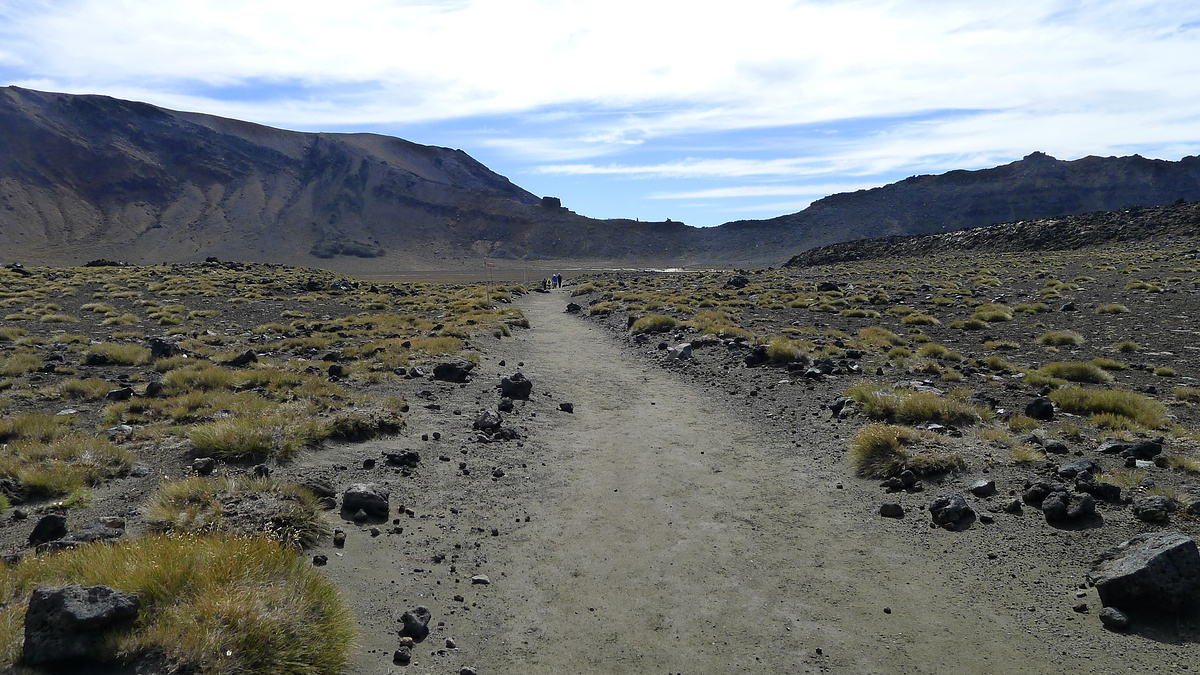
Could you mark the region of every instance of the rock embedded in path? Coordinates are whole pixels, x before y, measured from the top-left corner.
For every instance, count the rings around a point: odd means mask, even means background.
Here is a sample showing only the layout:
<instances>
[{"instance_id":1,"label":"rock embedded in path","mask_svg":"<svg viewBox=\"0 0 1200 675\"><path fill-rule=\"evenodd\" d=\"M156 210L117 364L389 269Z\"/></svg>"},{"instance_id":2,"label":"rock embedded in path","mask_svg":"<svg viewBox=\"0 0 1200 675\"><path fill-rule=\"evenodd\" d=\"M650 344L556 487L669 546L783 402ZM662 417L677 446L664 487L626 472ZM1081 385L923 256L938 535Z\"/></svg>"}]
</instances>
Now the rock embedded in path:
<instances>
[{"instance_id":1,"label":"rock embedded in path","mask_svg":"<svg viewBox=\"0 0 1200 675\"><path fill-rule=\"evenodd\" d=\"M437 380L458 383L464 383L469 381L469 374L475 366L473 362L463 359L440 363L435 365L432 372L433 378Z\"/></svg>"},{"instance_id":2,"label":"rock embedded in path","mask_svg":"<svg viewBox=\"0 0 1200 675\"><path fill-rule=\"evenodd\" d=\"M1170 516L1177 508L1175 502L1168 497L1160 495L1151 495L1135 499L1131 508L1133 515L1144 522L1161 523L1168 522Z\"/></svg>"},{"instance_id":3,"label":"rock embedded in path","mask_svg":"<svg viewBox=\"0 0 1200 675\"><path fill-rule=\"evenodd\" d=\"M387 517L390 510L389 500L390 492L386 486L376 483L359 483L348 486L343 495L343 508L350 513L354 513L361 509L371 516L380 518Z\"/></svg>"},{"instance_id":4,"label":"rock embedded in path","mask_svg":"<svg viewBox=\"0 0 1200 675\"><path fill-rule=\"evenodd\" d=\"M1089 573L1088 580L1096 586L1102 605L1123 610L1139 609L1149 611L1182 612L1194 607L1200 599L1200 553L1192 539L1178 532L1158 532L1138 535L1105 553Z\"/></svg>"},{"instance_id":5,"label":"rock embedded in path","mask_svg":"<svg viewBox=\"0 0 1200 675\"><path fill-rule=\"evenodd\" d=\"M514 408L513 400L506 396L501 398L497 406L497 411L504 413L512 412Z\"/></svg>"},{"instance_id":6,"label":"rock embedded in path","mask_svg":"<svg viewBox=\"0 0 1200 675\"><path fill-rule=\"evenodd\" d=\"M28 538L29 545L36 546L61 538L68 533L66 517L60 514L51 513L41 517Z\"/></svg>"},{"instance_id":7,"label":"rock embedded in path","mask_svg":"<svg viewBox=\"0 0 1200 675\"><path fill-rule=\"evenodd\" d=\"M983 498L996 494L996 485L994 480L988 479L980 479L972 484L968 489L975 497Z\"/></svg>"},{"instance_id":8,"label":"rock embedded in path","mask_svg":"<svg viewBox=\"0 0 1200 675\"><path fill-rule=\"evenodd\" d=\"M500 388L502 396L512 399L522 399L527 400L532 390L532 382L525 377L522 373L516 372L512 376L502 378L500 382Z\"/></svg>"},{"instance_id":9,"label":"rock embedded in path","mask_svg":"<svg viewBox=\"0 0 1200 675\"><path fill-rule=\"evenodd\" d=\"M400 620L403 625L399 633L402 638L407 637L416 642L422 641L428 636L429 632L428 624L431 619L431 612L427 606L419 606L414 609L404 612Z\"/></svg>"},{"instance_id":10,"label":"rock embedded in path","mask_svg":"<svg viewBox=\"0 0 1200 675\"><path fill-rule=\"evenodd\" d=\"M1048 399L1043 397L1039 397L1027 404L1025 410L1025 415L1033 419L1041 421L1049 421L1053 419L1055 414L1053 402Z\"/></svg>"},{"instance_id":11,"label":"rock embedded in path","mask_svg":"<svg viewBox=\"0 0 1200 675\"><path fill-rule=\"evenodd\" d=\"M1130 624L1130 619L1125 613L1114 607L1104 607L1098 614L1100 621L1108 628L1115 630L1125 630Z\"/></svg>"},{"instance_id":12,"label":"rock embedded in path","mask_svg":"<svg viewBox=\"0 0 1200 675\"><path fill-rule=\"evenodd\" d=\"M1041 508L1045 517L1048 522L1072 521L1089 517L1095 514L1095 499L1092 495L1075 493L1064 490L1050 493L1042 502Z\"/></svg>"},{"instance_id":13,"label":"rock embedded in path","mask_svg":"<svg viewBox=\"0 0 1200 675\"><path fill-rule=\"evenodd\" d=\"M880 507L880 514L882 517L893 518L902 518L904 515L904 509L899 503L891 502L885 502Z\"/></svg>"},{"instance_id":14,"label":"rock embedded in path","mask_svg":"<svg viewBox=\"0 0 1200 675\"><path fill-rule=\"evenodd\" d=\"M140 600L136 595L105 586L38 586L32 593L25 616L23 659L28 666L55 662L79 660L101 660L109 656L105 650L107 633L112 628L135 619L140 611Z\"/></svg>"},{"instance_id":15,"label":"rock embedded in path","mask_svg":"<svg viewBox=\"0 0 1200 675\"><path fill-rule=\"evenodd\" d=\"M503 420L498 411L488 409L483 409L477 415L473 423L473 429L481 431L490 432L498 429L502 426Z\"/></svg>"},{"instance_id":16,"label":"rock embedded in path","mask_svg":"<svg viewBox=\"0 0 1200 675\"><path fill-rule=\"evenodd\" d=\"M569 402L561 402L558 407L559 410L568 413L574 413L574 408L573 403Z\"/></svg>"},{"instance_id":17,"label":"rock embedded in path","mask_svg":"<svg viewBox=\"0 0 1200 675\"><path fill-rule=\"evenodd\" d=\"M579 313L582 308L579 304L572 302L567 304L565 311L567 313Z\"/></svg>"},{"instance_id":18,"label":"rock embedded in path","mask_svg":"<svg viewBox=\"0 0 1200 675\"><path fill-rule=\"evenodd\" d=\"M938 497L929 505L929 511L935 524L949 530L961 530L969 528L976 518L976 514L968 504L963 496L958 494L951 494Z\"/></svg>"}]
</instances>

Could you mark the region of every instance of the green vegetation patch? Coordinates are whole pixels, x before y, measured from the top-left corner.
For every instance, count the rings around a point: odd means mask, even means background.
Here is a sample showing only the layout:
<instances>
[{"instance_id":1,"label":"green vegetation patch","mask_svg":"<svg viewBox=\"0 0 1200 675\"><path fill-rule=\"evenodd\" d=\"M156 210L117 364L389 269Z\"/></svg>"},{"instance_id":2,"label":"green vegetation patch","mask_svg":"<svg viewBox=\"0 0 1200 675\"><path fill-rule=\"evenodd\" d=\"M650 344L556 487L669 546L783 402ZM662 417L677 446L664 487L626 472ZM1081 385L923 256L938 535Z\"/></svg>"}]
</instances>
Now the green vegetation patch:
<instances>
[{"instance_id":1,"label":"green vegetation patch","mask_svg":"<svg viewBox=\"0 0 1200 675\"><path fill-rule=\"evenodd\" d=\"M171 672L193 672L205 675L240 673L248 675L335 675L345 670L357 632L351 612L334 585L294 551L267 537L186 537L154 535L117 543L87 546L48 556L27 556L17 565L0 567L0 667L16 666L20 659L26 609L33 589L40 585L105 585L137 595L142 603L138 621L114 635L109 647L116 658L128 662L145 657L164 657Z\"/></svg>"},{"instance_id":2,"label":"green vegetation patch","mask_svg":"<svg viewBox=\"0 0 1200 675\"><path fill-rule=\"evenodd\" d=\"M852 386L845 394L862 404L864 413L873 419L913 424L925 422L962 426L974 424L992 416L992 412L987 408L968 403L960 397L946 397L933 392L904 390L891 390L880 384L865 382Z\"/></svg>"},{"instance_id":3,"label":"green vegetation patch","mask_svg":"<svg viewBox=\"0 0 1200 675\"><path fill-rule=\"evenodd\" d=\"M859 431L851 442L849 448L849 458L858 476L868 478L885 478L895 476L909 469L920 476L960 469L966 465L960 454L949 448L945 439L933 433L908 427L883 424L871 424Z\"/></svg>"},{"instance_id":4,"label":"green vegetation patch","mask_svg":"<svg viewBox=\"0 0 1200 675\"><path fill-rule=\"evenodd\" d=\"M1158 428L1167 423L1166 407L1162 403L1135 392L1118 389L1094 389L1076 386L1072 386L1050 392L1049 397L1064 410L1072 413L1093 415L1108 414L1126 419L1148 428Z\"/></svg>"},{"instance_id":5,"label":"green vegetation patch","mask_svg":"<svg viewBox=\"0 0 1200 675\"><path fill-rule=\"evenodd\" d=\"M260 479L244 476L215 478L193 477L163 483L150 501L145 513L147 522L158 531L190 534L219 532L246 535L265 534L288 546L299 548L310 548L323 536L330 534L330 529L321 516L321 506L316 496L305 487L270 479Z\"/></svg>"}]
</instances>

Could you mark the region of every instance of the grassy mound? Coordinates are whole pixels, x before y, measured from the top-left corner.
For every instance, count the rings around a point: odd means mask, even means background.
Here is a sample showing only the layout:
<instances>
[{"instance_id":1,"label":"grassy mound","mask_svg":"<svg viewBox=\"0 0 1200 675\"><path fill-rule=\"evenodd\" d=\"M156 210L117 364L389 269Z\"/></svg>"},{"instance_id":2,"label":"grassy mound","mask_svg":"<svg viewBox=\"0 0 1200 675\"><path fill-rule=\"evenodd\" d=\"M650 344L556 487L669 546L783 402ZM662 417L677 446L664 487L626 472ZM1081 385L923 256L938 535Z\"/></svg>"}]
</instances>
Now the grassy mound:
<instances>
[{"instance_id":1,"label":"grassy mound","mask_svg":"<svg viewBox=\"0 0 1200 675\"><path fill-rule=\"evenodd\" d=\"M25 612L32 589L39 585L105 585L138 595L143 605L136 625L114 636L112 646L115 656L125 661L161 655L174 670L206 674L243 673L250 675L332 675L345 669L356 632L352 616L333 585L295 553L267 537L182 537L155 535L111 545L93 545L49 556L29 557L15 566L0 567L0 667L11 667L20 660Z\"/></svg>"}]
</instances>

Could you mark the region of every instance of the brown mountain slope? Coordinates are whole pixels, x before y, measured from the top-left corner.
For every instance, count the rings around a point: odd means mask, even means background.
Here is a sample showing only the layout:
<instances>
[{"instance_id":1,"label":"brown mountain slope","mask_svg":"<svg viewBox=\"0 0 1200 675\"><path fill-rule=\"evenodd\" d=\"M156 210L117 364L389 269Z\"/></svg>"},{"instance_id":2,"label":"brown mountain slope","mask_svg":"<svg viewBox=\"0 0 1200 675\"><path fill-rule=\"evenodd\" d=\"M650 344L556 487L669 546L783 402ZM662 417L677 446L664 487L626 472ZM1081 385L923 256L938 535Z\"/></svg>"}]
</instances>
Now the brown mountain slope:
<instances>
[{"instance_id":1,"label":"brown mountain slope","mask_svg":"<svg viewBox=\"0 0 1200 675\"><path fill-rule=\"evenodd\" d=\"M1168 237L1200 237L1200 203L1180 203L1175 205L1145 209L1137 207L1115 211L1007 223L936 234L885 237L844 242L810 249L794 256L785 265L791 267L803 267L896 257L931 257L950 252L978 251L990 253L1005 252L1071 250L1123 241L1143 241Z\"/></svg>"},{"instance_id":2,"label":"brown mountain slope","mask_svg":"<svg viewBox=\"0 0 1200 675\"><path fill-rule=\"evenodd\" d=\"M67 264L104 256L134 262L196 260L210 256L346 268L437 267L440 257L455 255L564 256L619 257L665 251L682 226L587 219L560 208L544 208L537 197L492 172L460 150L432 147L374 134L304 134L195 113L182 113L106 97L51 94L10 87L0 90L0 247L8 258L34 263Z\"/></svg>"},{"instance_id":3,"label":"brown mountain slope","mask_svg":"<svg viewBox=\"0 0 1200 675\"><path fill-rule=\"evenodd\" d=\"M0 93L0 257L32 264L77 264L100 257L134 262L193 261L210 257L328 267L351 273L443 268L473 264L481 258L622 260L622 264L775 264L806 248L861 238L946 231L994 223L1200 199L1200 157L1186 157L1177 163L1132 156L1060 161L1039 153L997 168L909 178L880 188L830 196L798 213L762 221L740 221L713 228L693 228L682 224L590 219L541 200L457 150L426 146L375 134L302 133L105 97L47 93L7 86Z\"/></svg>"},{"instance_id":4,"label":"brown mountain slope","mask_svg":"<svg viewBox=\"0 0 1200 675\"><path fill-rule=\"evenodd\" d=\"M729 239L777 240L790 248L790 254L817 246L858 239L946 232L980 226L1101 211L1114 211L1133 206L1163 206L1181 200L1200 201L1200 156L1185 157L1177 162L1149 159L1136 155L1124 157L1089 157L1065 162L1042 153L1034 153L1019 161L989 169L917 176L874 189L837 194L818 200L801 212L767 220L728 223Z\"/></svg>"}]
</instances>

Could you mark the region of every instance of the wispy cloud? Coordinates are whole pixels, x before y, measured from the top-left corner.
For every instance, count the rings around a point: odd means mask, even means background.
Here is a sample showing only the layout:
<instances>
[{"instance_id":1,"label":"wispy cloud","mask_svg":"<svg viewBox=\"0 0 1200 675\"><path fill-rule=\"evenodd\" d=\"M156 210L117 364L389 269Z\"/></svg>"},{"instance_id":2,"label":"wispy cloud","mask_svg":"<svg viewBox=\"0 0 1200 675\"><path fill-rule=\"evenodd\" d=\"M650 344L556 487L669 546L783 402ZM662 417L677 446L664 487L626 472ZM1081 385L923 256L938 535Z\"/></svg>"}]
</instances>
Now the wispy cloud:
<instances>
[{"instance_id":1,"label":"wispy cloud","mask_svg":"<svg viewBox=\"0 0 1200 675\"><path fill-rule=\"evenodd\" d=\"M0 79L22 86L79 93L100 93L304 130L369 128L402 135L419 128L427 139L483 156L493 167L598 210L594 215L636 215L638 210L683 206L687 194L708 204L791 194L747 191L758 181L813 182L833 188L955 168L989 166L1041 149L1060 157L1137 152L1175 157L1200 151L1200 37L1200 5L1193 0L1029 0L989 3L948 0L695 0L686 6L655 0L436 0L363 0L336 12L317 0L161 0L0 0ZM613 185L634 179L649 186L633 196Z\"/></svg>"}]
</instances>

